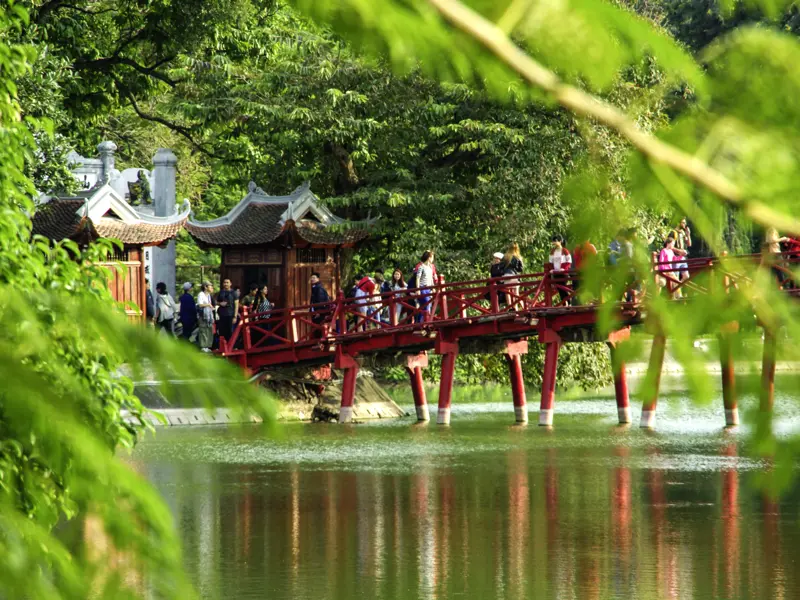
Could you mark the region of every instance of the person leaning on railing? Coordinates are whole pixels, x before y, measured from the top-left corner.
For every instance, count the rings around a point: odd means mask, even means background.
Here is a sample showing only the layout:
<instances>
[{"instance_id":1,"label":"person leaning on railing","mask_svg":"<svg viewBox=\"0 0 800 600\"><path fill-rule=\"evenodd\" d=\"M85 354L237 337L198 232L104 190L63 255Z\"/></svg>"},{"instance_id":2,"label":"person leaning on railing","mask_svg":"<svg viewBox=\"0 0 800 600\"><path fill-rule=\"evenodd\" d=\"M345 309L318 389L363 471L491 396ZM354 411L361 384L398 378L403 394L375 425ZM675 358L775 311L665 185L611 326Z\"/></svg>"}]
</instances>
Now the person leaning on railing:
<instances>
[{"instance_id":1,"label":"person leaning on railing","mask_svg":"<svg viewBox=\"0 0 800 600\"><path fill-rule=\"evenodd\" d=\"M787 279L785 271L781 267L780 254L781 256L781 243L791 242L790 238L780 235L774 227L769 227L766 231L762 251L761 262L762 266L769 267L777 279L778 285L782 288Z\"/></svg>"}]
</instances>

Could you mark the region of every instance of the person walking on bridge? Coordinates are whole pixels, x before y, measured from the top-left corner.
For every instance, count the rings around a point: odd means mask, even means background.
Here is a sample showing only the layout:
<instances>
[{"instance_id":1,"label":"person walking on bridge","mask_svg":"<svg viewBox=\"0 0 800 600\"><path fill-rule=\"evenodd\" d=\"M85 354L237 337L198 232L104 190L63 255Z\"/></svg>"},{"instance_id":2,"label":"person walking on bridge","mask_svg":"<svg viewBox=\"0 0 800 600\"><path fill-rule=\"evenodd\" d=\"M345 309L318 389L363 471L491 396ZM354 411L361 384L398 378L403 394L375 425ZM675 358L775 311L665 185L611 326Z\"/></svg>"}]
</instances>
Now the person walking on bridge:
<instances>
[{"instance_id":1,"label":"person walking on bridge","mask_svg":"<svg viewBox=\"0 0 800 600\"><path fill-rule=\"evenodd\" d=\"M573 288L575 292L576 303L580 301L577 298L579 290L587 274L596 263L597 251L596 247L587 239L576 247L573 252L573 267L577 274L573 279Z\"/></svg>"},{"instance_id":2,"label":"person walking on bridge","mask_svg":"<svg viewBox=\"0 0 800 600\"><path fill-rule=\"evenodd\" d=\"M504 277L513 277L503 281L507 287L510 298L510 306L512 310L516 309L519 292L519 280L515 277L524 273L524 266L519 247L517 243L511 243L508 248L504 256L503 263L504 271L503 273Z\"/></svg>"},{"instance_id":3,"label":"person walking on bridge","mask_svg":"<svg viewBox=\"0 0 800 600\"><path fill-rule=\"evenodd\" d=\"M569 273L572 268L572 257L568 249L563 246L564 239L561 235L557 234L552 237L551 244L551 251L549 261L552 268L551 273L553 282L556 286L562 305L569 306L569 301L570 291L567 286L569 281Z\"/></svg>"},{"instance_id":4,"label":"person walking on bridge","mask_svg":"<svg viewBox=\"0 0 800 600\"><path fill-rule=\"evenodd\" d=\"M503 277L505 272L504 255L502 252L495 252L492 257L492 260L490 268L490 277L493 279L498 279ZM501 284L497 286L498 307L506 304L506 295ZM486 294L486 299L491 301L491 292Z\"/></svg>"},{"instance_id":5,"label":"person walking on bridge","mask_svg":"<svg viewBox=\"0 0 800 600\"><path fill-rule=\"evenodd\" d=\"M321 282L319 272L312 272L310 277L311 291L311 296L310 300L312 316L312 322L316 324L322 324L325 319L330 317L330 305L329 307L330 298L328 293Z\"/></svg>"},{"instance_id":6,"label":"person walking on bridge","mask_svg":"<svg viewBox=\"0 0 800 600\"><path fill-rule=\"evenodd\" d=\"M438 275L434 263L434 254L432 250L427 250L423 253L420 263L415 267L416 279L416 287L420 288L419 297L419 311L416 317L416 322L421 323L430 319L430 306L432 291L430 287L434 286L438 281Z\"/></svg>"}]
</instances>

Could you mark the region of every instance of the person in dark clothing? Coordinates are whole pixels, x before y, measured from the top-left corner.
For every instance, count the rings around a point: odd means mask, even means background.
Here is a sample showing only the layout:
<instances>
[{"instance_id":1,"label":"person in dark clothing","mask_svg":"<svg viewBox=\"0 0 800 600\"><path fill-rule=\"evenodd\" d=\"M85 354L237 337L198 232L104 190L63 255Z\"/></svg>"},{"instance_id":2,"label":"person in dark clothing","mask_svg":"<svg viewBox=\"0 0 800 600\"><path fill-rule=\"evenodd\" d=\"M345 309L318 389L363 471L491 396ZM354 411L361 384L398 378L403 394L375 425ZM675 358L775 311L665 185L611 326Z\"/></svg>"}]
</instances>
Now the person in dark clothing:
<instances>
[{"instance_id":1,"label":"person in dark clothing","mask_svg":"<svg viewBox=\"0 0 800 600\"><path fill-rule=\"evenodd\" d=\"M490 276L492 279L504 277L505 272L504 254L500 252L495 252L493 255L490 270ZM506 295L498 285L497 297L498 297L498 305L504 305L506 301ZM486 298L491 301L491 293L487 293Z\"/></svg>"},{"instance_id":2,"label":"person in dark clothing","mask_svg":"<svg viewBox=\"0 0 800 600\"><path fill-rule=\"evenodd\" d=\"M155 299L150 286L150 282L149 278L146 278L146 318L148 322L152 322L155 318Z\"/></svg>"},{"instance_id":3,"label":"person in dark clothing","mask_svg":"<svg viewBox=\"0 0 800 600\"><path fill-rule=\"evenodd\" d=\"M191 337L197 325L197 308L195 300L192 294L193 283L187 282L183 286L184 293L179 298L180 307L179 312L179 317L182 327L182 337L188 341Z\"/></svg>"},{"instance_id":4,"label":"person in dark clothing","mask_svg":"<svg viewBox=\"0 0 800 600\"><path fill-rule=\"evenodd\" d=\"M330 300L329 294L320 281L320 276L318 272L313 272L310 277L311 289L311 295L310 304L312 305L310 310L314 314L311 321L318 324L323 322L328 315L330 308L328 304Z\"/></svg>"},{"instance_id":5,"label":"person in dark clothing","mask_svg":"<svg viewBox=\"0 0 800 600\"><path fill-rule=\"evenodd\" d=\"M254 308L256 297L259 291L259 287L257 283L252 283L249 287L249 293L242 298L240 304L249 308Z\"/></svg>"},{"instance_id":6,"label":"person in dark clothing","mask_svg":"<svg viewBox=\"0 0 800 600\"><path fill-rule=\"evenodd\" d=\"M219 319L218 324L218 331L219 335L229 341L233 331L233 325L238 313L238 309L239 301L236 293L232 288L230 279L225 279L222 284L222 289L217 296L217 302Z\"/></svg>"}]
</instances>

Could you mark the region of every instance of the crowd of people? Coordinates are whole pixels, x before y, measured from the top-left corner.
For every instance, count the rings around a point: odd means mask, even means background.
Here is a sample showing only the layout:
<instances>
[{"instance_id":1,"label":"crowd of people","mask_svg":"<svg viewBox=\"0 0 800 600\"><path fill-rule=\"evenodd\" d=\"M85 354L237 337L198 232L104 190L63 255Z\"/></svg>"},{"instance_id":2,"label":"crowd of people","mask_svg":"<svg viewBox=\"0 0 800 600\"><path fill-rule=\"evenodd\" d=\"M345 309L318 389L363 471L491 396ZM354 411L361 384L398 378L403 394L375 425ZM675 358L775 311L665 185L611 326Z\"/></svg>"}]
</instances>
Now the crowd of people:
<instances>
[{"instance_id":1,"label":"crowd of people","mask_svg":"<svg viewBox=\"0 0 800 600\"><path fill-rule=\"evenodd\" d=\"M155 295L147 286L147 316L158 329L194 342L204 351L212 351L218 335L230 340L238 319L242 318L241 308L246 306L252 318L266 320L274 307L266 285L251 284L242 298L238 289L233 289L230 279L224 279L220 290L216 294L212 282L204 281L195 297L192 282L183 283L183 294L175 302L162 281L157 284ZM429 317L435 287L443 281L436 269L434 251L426 250L406 278L403 268L396 267L390 273L380 268L369 274L357 274L345 295L354 299L355 311L346 317L358 329L370 329L384 323L399 323L411 315L416 322L425 322ZM587 238L570 251L561 235L553 235L546 268L550 272L552 288L564 306L578 302L578 293L587 274L600 262L597 248ZM681 283L690 276L688 259L693 243L692 233L685 218L660 241L651 240L658 287L672 298L681 298ZM642 288L633 267L636 252L642 250L635 227L619 230L608 245L603 263L611 269L611 279L624 286L626 300L633 301ZM524 302L519 292L520 277L526 270L518 244L512 242L504 252L494 252L489 268L490 278L500 280L495 290L499 306L513 309ZM772 269L781 286L788 285L786 271L781 266L780 252L795 251L800 259L800 240L779 235L773 228L767 231L762 251L762 263ZM333 311L330 296L316 271L310 278L310 301L311 322L317 325L330 321ZM338 330L339 322L330 326Z\"/></svg>"}]
</instances>

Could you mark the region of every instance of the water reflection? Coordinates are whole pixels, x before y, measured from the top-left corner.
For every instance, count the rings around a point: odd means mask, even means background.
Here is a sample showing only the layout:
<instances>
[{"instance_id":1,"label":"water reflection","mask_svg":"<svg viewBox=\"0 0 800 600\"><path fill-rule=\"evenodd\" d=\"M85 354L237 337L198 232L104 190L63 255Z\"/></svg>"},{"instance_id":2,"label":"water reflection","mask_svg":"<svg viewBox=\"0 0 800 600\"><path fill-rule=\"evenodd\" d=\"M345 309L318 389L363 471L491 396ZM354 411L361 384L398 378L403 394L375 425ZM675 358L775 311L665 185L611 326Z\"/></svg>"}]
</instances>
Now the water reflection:
<instances>
[{"instance_id":1,"label":"water reflection","mask_svg":"<svg viewBox=\"0 0 800 600\"><path fill-rule=\"evenodd\" d=\"M204 598L393 598L659 598L800 598L800 591L792 550L800 540L792 496L779 503L765 499L746 481L750 473L742 468L741 450L735 440L665 445L658 438L646 439L642 445L629 445L625 436L613 436L590 448L573 443L491 450L461 458L433 453L418 457L417 469L352 470L309 464L180 464L140 458L138 466L160 489L169 501L184 540L187 566ZM699 456L722 465L715 469L681 469Z\"/></svg>"}]
</instances>

